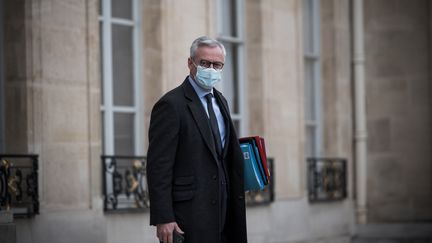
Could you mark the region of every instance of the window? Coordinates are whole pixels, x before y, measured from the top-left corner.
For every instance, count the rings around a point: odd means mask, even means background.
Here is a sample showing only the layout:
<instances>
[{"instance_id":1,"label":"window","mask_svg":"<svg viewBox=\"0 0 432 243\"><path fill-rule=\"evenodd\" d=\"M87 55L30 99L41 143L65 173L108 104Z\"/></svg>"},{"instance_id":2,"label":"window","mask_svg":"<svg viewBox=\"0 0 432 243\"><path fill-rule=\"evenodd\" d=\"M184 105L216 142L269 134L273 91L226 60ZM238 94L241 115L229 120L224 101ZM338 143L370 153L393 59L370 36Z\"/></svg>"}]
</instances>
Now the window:
<instances>
[{"instance_id":1,"label":"window","mask_svg":"<svg viewBox=\"0 0 432 243\"><path fill-rule=\"evenodd\" d=\"M3 0L0 0L0 153L4 152L5 143L4 136L5 138L4 131L4 123L5 113L4 109L5 105L4 104L5 100L4 85L4 59L3 61L4 56L3 45L4 47L3 36L3 28L4 24L3 20L4 16L3 10L4 8L3 4Z\"/></svg>"},{"instance_id":2,"label":"window","mask_svg":"<svg viewBox=\"0 0 432 243\"><path fill-rule=\"evenodd\" d=\"M140 91L139 48L139 25L138 0L100 0L100 28L101 50L101 65L102 81L101 86L102 90L101 101L103 145L103 153L110 155L134 155L143 154L142 117L142 100Z\"/></svg>"},{"instance_id":3,"label":"window","mask_svg":"<svg viewBox=\"0 0 432 243\"><path fill-rule=\"evenodd\" d=\"M232 119L239 135L244 135L246 132L246 124L244 104L245 97L244 90L244 68L243 64L244 46L242 20L243 15L242 10L244 9L242 0L218 0L218 40L224 44L227 53L223 73L223 82L221 82L221 88L225 97L226 97L230 107Z\"/></svg>"},{"instance_id":4,"label":"window","mask_svg":"<svg viewBox=\"0 0 432 243\"><path fill-rule=\"evenodd\" d=\"M319 0L303 0L304 34L304 67L305 115L306 139L305 152L307 157L318 157L321 153L321 112L320 99L321 95L320 78L320 27Z\"/></svg>"}]
</instances>

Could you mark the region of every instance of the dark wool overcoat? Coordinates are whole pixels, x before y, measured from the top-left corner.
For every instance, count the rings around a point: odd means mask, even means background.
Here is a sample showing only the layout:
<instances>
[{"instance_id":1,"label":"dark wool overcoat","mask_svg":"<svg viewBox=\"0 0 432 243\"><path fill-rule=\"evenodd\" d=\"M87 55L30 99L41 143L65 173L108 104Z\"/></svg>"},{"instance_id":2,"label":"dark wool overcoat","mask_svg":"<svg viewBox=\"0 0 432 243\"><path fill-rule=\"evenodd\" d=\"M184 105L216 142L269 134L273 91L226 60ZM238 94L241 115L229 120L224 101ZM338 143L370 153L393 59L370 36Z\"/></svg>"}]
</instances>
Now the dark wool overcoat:
<instances>
[{"instance_id":1,"label":"dark wool overcoat","mask_svg":"<svg viewBox=\"0 0 432 243\"><path fill-rule=\"evenodd\" d=\"M150 201L150 225L176 221L181 229L185 232L185 243L220 243L221 232L220 225L221 209L219 204L221 187L217 156L206 112L198 96L187 78L181 85L165 94L154 106L152 111L149 132L149 146L147 156L147 173ZM231 118L227 102L220 92L214 89L214 95L219 105L225 119L226 135L223 157L228 177L228 200L225 230L228 242L237 243L247 243L244 189L243 157Z\"/></svg>"}]
</instances>

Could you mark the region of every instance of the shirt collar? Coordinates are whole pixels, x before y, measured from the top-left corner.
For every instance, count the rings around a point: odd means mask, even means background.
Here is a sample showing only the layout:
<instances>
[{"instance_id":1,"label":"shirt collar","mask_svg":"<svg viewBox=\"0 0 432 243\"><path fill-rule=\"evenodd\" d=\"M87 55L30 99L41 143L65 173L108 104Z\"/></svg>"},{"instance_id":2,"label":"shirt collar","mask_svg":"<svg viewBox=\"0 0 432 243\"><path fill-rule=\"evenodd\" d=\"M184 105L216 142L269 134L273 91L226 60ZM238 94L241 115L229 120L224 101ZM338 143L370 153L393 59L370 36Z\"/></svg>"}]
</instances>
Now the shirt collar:
<instances>
[{"instance_id":1,"label":"shirt collar","mask_svg":"<svg viewBox=\"0 0 432 243\"><path fill-rule=\"evenodd\" d=\"M195 79L194 81L190 75L189 75L188 79L190 83L194 89L197 94L199 98L203 98L206 95L210 93L213 95L213 89L210 91L206 90L202 88L197 84L196 85Z\"/></svg>"}]
</instances>

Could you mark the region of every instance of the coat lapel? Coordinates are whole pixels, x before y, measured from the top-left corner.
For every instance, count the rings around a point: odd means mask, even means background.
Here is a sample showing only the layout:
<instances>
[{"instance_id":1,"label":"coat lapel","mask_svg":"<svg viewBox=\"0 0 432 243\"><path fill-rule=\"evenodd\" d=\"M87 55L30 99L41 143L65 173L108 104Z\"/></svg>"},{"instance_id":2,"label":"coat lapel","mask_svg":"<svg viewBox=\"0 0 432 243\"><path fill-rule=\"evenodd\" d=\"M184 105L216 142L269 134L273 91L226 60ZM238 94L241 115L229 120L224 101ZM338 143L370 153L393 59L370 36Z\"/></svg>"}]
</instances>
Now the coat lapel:
<instances>
[{"instance_id":1,"label":"coat lapel","mask_svg":"<svg viewBox=\"0 0 432 243\"><path fill-rule=\"evenodd\" d=\"M214 93L219 105L223 115L225 124L225 141L223 153L223 157L226 157L227 152L230 139L230 135L231 121L229 112L228 105L222 97L222 94L218 91L215 89L214 88Z\"/></svg>"},{"instance_id":2,"label":"coat lapel","mask_svg":"<svg viewBox=\"0 0 432 243\"><path fill-rule=\"evenodd\" d=\"M217 155L210 127L208 123L209 122L204 108L199 98L191 85L188 80L188 78L186 78L182 85L185 95L185 97L189 100L188 107L190 111L204 141L206 145L211 152L216 162L217 160Z\"/></svg>"}]
</instances>

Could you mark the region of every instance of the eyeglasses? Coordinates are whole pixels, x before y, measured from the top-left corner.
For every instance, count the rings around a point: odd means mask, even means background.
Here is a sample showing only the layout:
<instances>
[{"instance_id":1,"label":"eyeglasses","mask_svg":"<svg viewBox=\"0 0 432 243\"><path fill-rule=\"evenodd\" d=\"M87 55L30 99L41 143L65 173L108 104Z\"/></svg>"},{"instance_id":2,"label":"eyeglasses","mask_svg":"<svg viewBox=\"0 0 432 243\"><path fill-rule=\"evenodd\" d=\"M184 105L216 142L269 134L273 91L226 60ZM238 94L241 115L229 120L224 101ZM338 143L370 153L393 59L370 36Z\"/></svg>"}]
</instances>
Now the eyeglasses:
<instances>
[{"instance_id":1,"label":"eyeglasses","mask_svg":"<svg viewBox=\"0 0 432 243\"><path fill-rule=\"evenodd\" d=\"M221 70L223 68L224 64L225 63L219 62L213 62L206 60L202 59L201 61L200 59L199 65L206 68L210 68L212 65L215 70Z\"/></svg>"}]
</instances>

